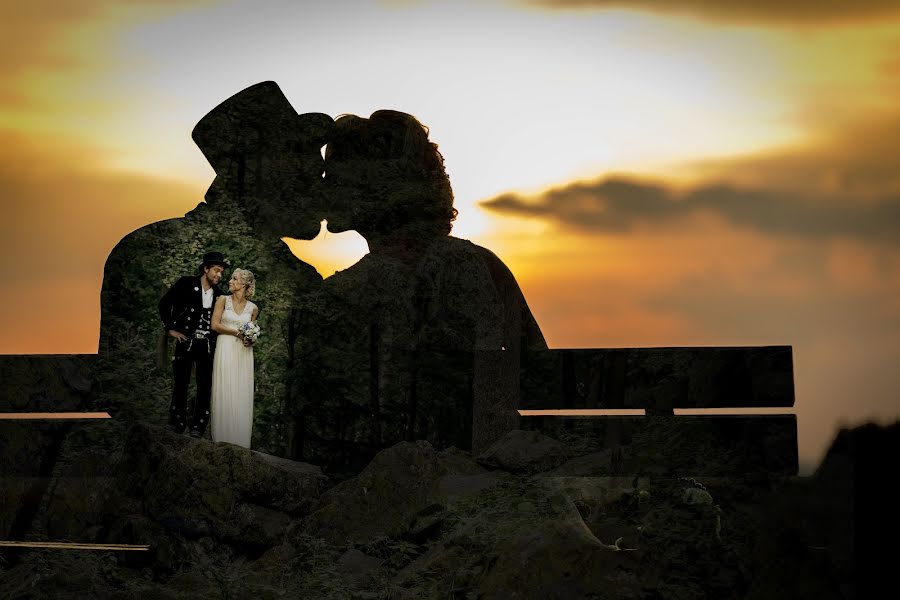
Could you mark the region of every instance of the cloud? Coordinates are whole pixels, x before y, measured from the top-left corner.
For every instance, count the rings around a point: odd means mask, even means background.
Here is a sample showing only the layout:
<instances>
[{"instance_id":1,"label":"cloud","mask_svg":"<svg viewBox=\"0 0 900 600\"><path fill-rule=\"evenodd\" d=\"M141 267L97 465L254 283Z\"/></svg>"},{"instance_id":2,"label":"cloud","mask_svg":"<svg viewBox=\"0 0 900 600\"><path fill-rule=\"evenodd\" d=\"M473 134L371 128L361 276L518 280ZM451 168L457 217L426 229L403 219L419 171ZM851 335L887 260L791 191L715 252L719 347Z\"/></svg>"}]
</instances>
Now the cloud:
<instances>
[{"instance_id":1,"label":"cloud","mask_svg":"<svg viewBox=\"0 0 900 600\"><path fill-rule=\"evenodd\" d=\"M746 23L804 24L841 24L851 21L874 21L880 18L900 15L900 6L895 0L873 0L865 2L844 2L840 0L827 0L816 2L787 2L780 0L762 0L754 2L711 0L672 0L665 2L650 0L524 0L528 4L550 9L568 10L575 9L633 9L651 12L699 17L705 19L723 22Z\"/></svg>"},{"instance_id":2,"label":"cloud","mask_svg":"<svg viewBox=\"0 0 900 600\"><path fill-rule=\"evenodd\" d=\"M608 177L594 182L580 182L547 191L534 200L515 194L505 194L483 202L482 206L494 212L553 220L569 228L607 233L628 233L643 225L672 225L692 216L703 213L717 215L732 225L774 234L807 237L824 237L843 236L900 242L900 197L885 199L873 205L826 199L787 197L784 192L765 190L748 190L722 184L701 186L682 194L662 185L618 177Z\"/></svg>"},{"instance_id":3,"label":"cloud","mask_svg":"<svg viewBox=\"0 0 900 600\"><path fill-rule=\"evenodd\" d=\"M697 215L714 215L733 226L770 234L815 239L843 237L895 244L900 241L900 156L894 151L900 134L900 114L879 115L823 134L814 146L774 150L755 155L699 161L683 166L695 182L689 190L675 181L643 176L608 175L595 180L576 181L532 196L508 193L481 202L482 207L497 213L546 220L572 230L603 233L627 233L644 226L671 227Z\"/></svg>"}]
</instances>

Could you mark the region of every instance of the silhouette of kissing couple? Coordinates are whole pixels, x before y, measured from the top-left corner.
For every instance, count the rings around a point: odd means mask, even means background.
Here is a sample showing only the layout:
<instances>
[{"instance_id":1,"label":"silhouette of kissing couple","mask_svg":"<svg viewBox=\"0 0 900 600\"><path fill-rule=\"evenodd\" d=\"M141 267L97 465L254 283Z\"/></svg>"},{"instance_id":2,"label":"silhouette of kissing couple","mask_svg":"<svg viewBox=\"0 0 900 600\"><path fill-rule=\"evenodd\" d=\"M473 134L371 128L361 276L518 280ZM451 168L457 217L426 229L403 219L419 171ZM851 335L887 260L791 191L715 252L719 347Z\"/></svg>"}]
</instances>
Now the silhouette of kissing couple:
<instances>
[{"instance_id":1,"label":"silhouette of kissing couple","mask_svg":"<svg viewBox=\"0 0 900 600\"><path fill-rule=\"evenodd\" d=\"M443 159L425 126L409 114L382 109L365 118L346 114L334 120L323 113L297 114L276 83L263 82L242 90L213 109L194 127L193 138L217 174L202 203L182 218L154 223L128 235L115 247L106 264L101 304L101 354L129 351L122 342L125 327L153 327L158 321L152 310L161 293L205 252L216 251L254 273L262 334L257 344L253 448L325 465L333 469L359 469L376 451L403 440L427 440L436 447L454 446L478 451L517 425L519 362L522 349L546 349L546 343L510 270L489 250L448 234L457 213ZM366 239L370 252L354 265L326 279L292 254L282 238L311 239L318 235L323 218L332 233L355 230ZM146 418L159 404L134 409ZM146 290L147 280L162 286Z\"/></svg>"}]
</instances>

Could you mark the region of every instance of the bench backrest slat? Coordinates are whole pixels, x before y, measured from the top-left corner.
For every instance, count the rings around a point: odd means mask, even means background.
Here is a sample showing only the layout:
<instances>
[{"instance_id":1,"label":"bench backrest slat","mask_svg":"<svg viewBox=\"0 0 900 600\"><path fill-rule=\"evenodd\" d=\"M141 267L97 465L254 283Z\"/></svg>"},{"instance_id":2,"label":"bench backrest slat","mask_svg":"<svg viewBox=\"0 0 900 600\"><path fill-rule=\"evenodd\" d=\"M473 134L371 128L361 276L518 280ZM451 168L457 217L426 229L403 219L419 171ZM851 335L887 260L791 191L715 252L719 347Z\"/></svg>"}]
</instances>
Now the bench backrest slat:
<instances>
[{"instance_id":1,"label":"bench backrest slat","mask_svg":"<svg viewBox=\"0 0 900 600\"><path fill-rule=\"evenodd\" d=\"M765 347L711 347L608 349L565 349L523 353L520 409L599 408L603 409L742 408L791 407L795 404L791 346L769 346Z\"/></svg>"}]
</instances>

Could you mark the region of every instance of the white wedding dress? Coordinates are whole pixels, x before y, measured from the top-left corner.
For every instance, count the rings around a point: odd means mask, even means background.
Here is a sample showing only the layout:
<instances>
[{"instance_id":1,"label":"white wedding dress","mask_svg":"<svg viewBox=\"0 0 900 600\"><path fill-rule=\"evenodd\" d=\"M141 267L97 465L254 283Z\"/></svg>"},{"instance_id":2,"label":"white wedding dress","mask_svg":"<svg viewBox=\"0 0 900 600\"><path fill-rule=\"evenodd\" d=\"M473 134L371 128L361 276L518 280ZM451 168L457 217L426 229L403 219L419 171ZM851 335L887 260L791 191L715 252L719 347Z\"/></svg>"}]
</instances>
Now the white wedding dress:
<instances>
[{"instance_id":1,"label":"white wedding dress","mask_svg":"<svg viewBox=\"0 0 900 600\"><path fill-rule=\"evenodd\" d=\"M250 449L253 418L254 388L254 370L253 347L245 347L241 339L231 335L219 334L217 340L213 363L211 398L211 432L213 441L230 443ZM248 300L241 314L237 314L234 309L231 296L226 296L221 322L225 327L237 328L250 321L255 305Z\"/></svg>"}]
</instances>

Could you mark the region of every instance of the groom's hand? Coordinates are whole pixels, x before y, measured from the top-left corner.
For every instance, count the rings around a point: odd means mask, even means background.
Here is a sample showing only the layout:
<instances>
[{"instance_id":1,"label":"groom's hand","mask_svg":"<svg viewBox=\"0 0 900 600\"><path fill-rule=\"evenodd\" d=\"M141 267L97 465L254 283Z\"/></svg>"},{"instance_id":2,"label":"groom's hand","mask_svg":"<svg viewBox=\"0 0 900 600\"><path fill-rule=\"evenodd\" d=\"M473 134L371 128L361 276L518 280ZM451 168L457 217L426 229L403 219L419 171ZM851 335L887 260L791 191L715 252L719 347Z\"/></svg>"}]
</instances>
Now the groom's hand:
<instances>
[{"instance_id":1,"label":"groom's hand","mask_svg":"<svg viewBox=\"0 0 900 600\"><path fill-rule=\"evenodd\" d=\"M186 335L176 330L168 330L168 334L172 337L179 341L183 341L187 339L188 339Z\"/></svg>"}]
</instances>

